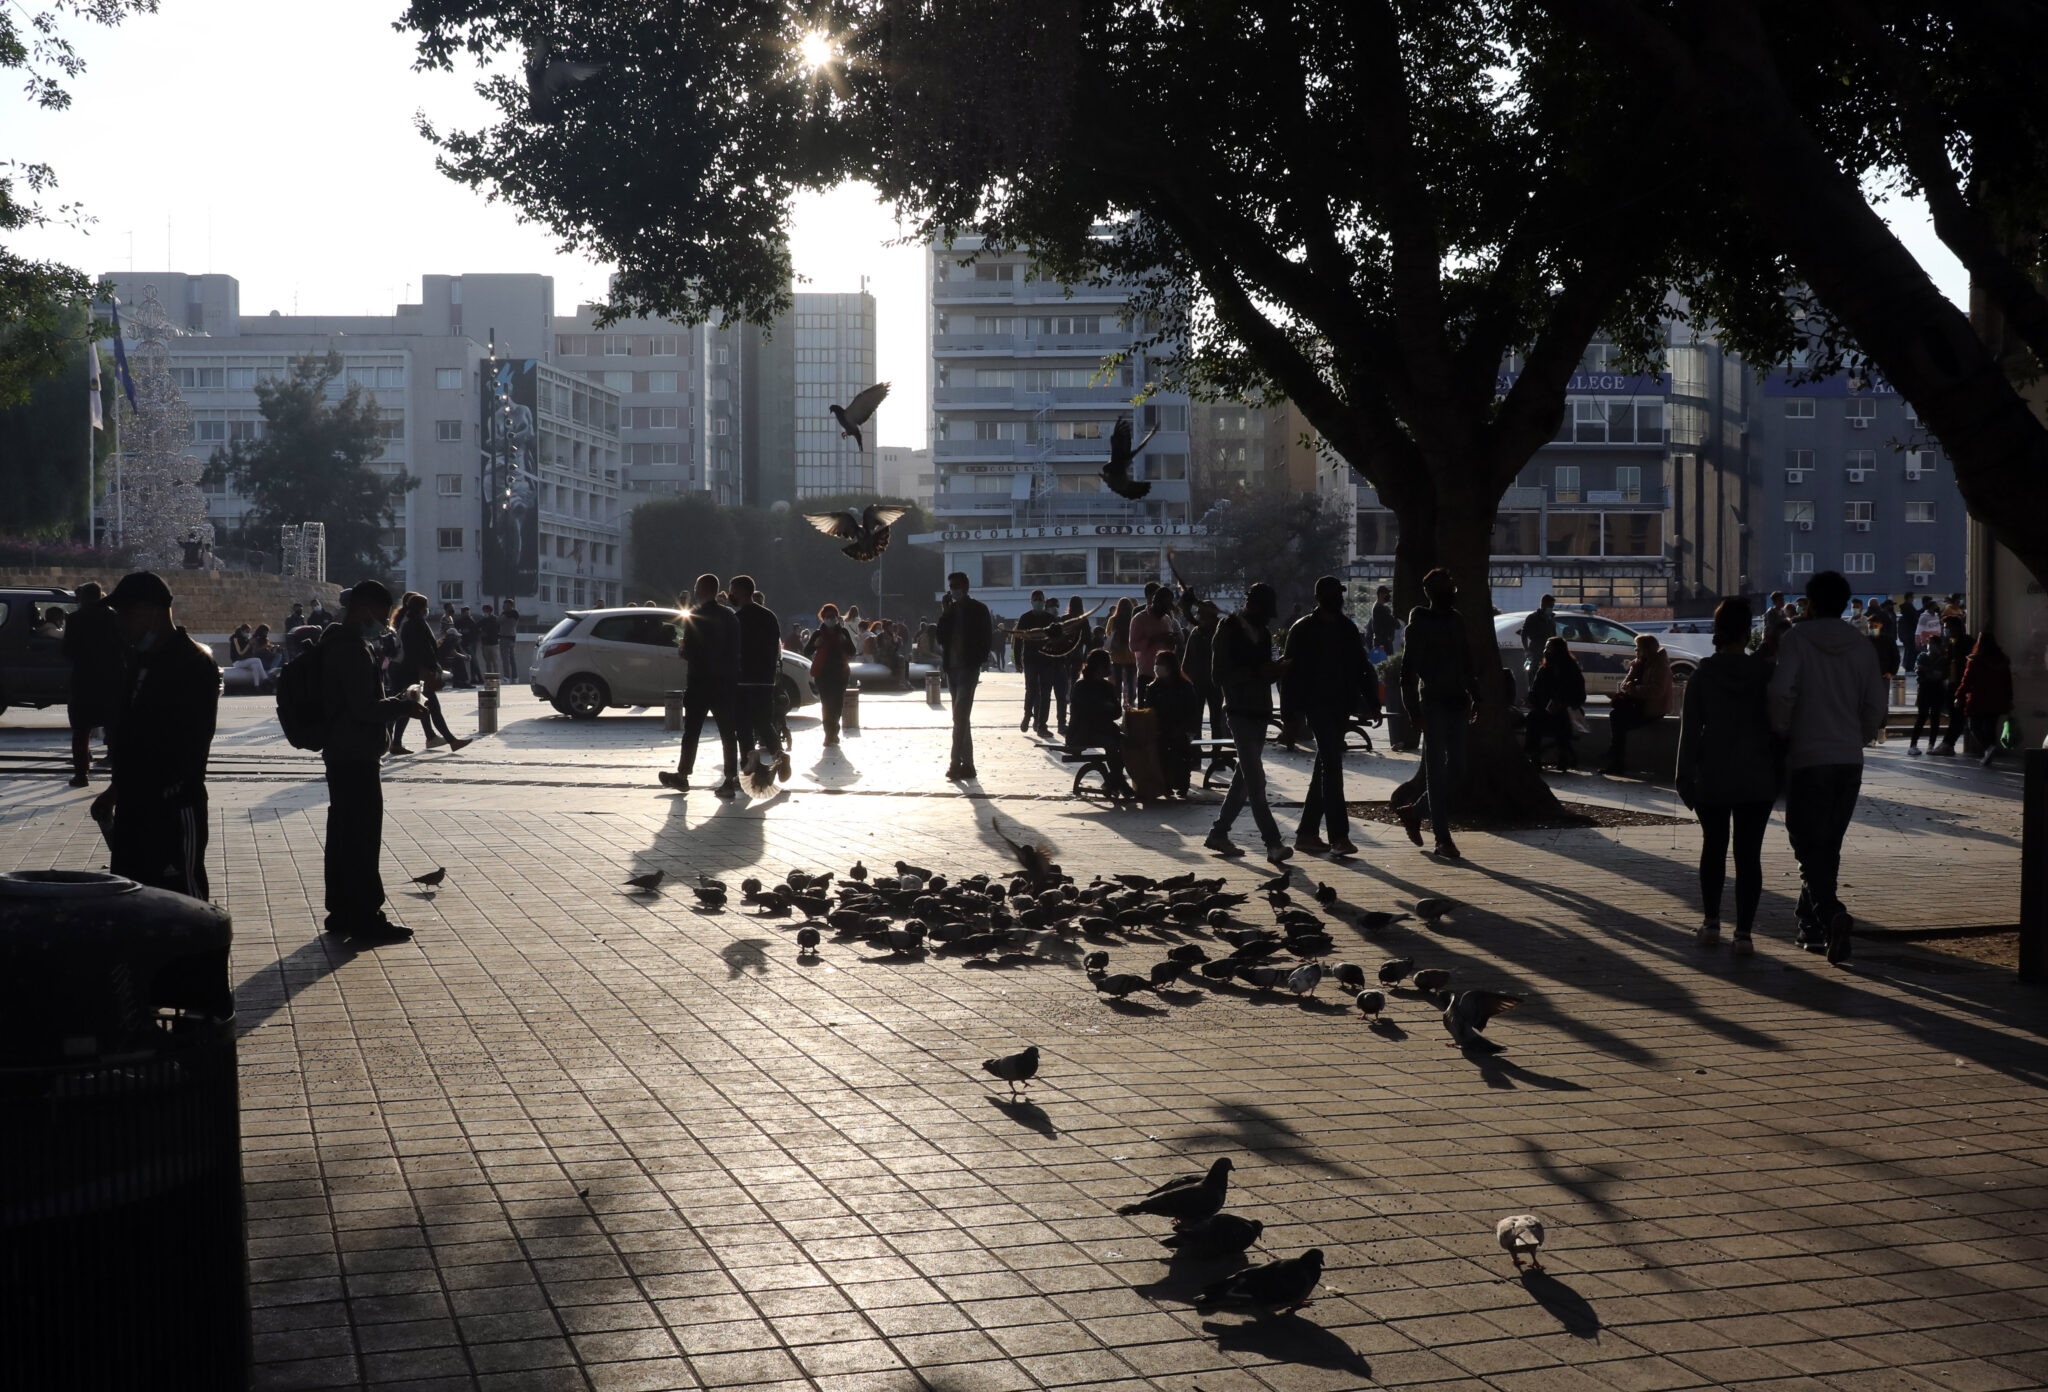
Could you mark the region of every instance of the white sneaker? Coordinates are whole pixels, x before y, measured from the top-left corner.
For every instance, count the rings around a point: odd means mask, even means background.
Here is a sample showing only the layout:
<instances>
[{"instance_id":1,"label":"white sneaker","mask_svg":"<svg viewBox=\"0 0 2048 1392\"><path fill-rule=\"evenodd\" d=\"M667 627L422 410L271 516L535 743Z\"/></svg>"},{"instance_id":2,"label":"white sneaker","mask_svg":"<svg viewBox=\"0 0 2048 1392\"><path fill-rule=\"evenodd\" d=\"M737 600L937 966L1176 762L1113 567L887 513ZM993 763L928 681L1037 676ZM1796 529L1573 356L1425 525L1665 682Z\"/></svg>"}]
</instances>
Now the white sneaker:
<instances>
[{"instance_id":1,"label":"white sneaker","mask_svg":"<svg viewBox=\"0 0 2048 1392\"><path fill-rule=\"evenodd\" d=\"M1719 918L1710 917L1704 919L1696 934L1696 945L1703 948L1712 948L1718 946L1720 941L1721 927Z\"/></svg>"}]
</instances>

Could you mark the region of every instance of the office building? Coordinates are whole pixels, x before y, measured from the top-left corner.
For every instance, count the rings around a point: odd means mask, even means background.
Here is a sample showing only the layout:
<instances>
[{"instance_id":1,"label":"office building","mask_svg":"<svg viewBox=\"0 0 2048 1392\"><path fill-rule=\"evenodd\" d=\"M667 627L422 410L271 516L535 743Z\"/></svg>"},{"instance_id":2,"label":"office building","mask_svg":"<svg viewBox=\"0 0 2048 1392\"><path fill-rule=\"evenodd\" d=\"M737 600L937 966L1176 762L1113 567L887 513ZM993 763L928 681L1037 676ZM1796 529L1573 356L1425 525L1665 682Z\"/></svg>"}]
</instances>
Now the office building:
<instances>
[{"instance_id":1,"label":"office building","mask_svg":"<svg viewBox=\"0 0 2048 1392\"><path fill-rule=\"evenodd\" d=\"M880 446L875 449L876 492L880 497L911 500L930 510L935 490L935 476L929 449L903 446Z\"/></svg>"},{"instance_id":2,"label":"office building","mask_svg":"<svg viewBox=\"0 0 2048 1392\"><path fill-rule=\"evenodd\" d=\"M747 377L747 329L721 321L686 326L669 320L633 318L597 328L598 306L584 305L556 325L554 362L563 369L618 394L621 406L624 491L630 505L644 496L705 490L722 504L745 501L746 452L743 446L743 406Z\"/></svg>"},{"instance_id":3,"label":"office building","mask_svg":"<svg viewBox=\"0 0 2048 1392\"><path fill-rule=\"evenodd\" d=\"M863 426L863 445L845 436L829 408L833 404L845 405L876 380L876 326L874 297L864 290L854 293L797 293L794 307L795 499L840 495L872 495L876 490L874 447L879 443L876 419Z\"/></svg>"},{"instance_id":4,"label":"office building","mask_svg":"<svg viewBox=\"0 0 2048 1392\"><path fill-rule=\"evenodd\" d=\"M1142 352L1112 368L1104 362L1141 336L1123 323L1128 287L1061 283L1037 278L1028 255L979 255L978 239L930 248L931 294L928 311L932 359L931 445L938 530L911 539L944 549L947 571L966 571L980 596L999 614L1021 613L1033 588L1092 599L1128 595L1166 574L1165 549L1201 533L1189 514L1189 403L1185 396L1161 392L1134 404L1148 379ZM1119 418L1133 418L1135 433L1160 428L1132 473L1152 485L1146 498L1128 501L1106 490L1099 476Z\"/></svg>"},{"instance_id":5,"label":"office building","mask_svg":"<svg viewBox=\"0 0 2048 1392\"><path fill-rule=\"evenodd\" d=\"M1291 402L1268 405L1241 402L1193 403L1190 408L1192 481L1201 500L1275 488L1297 493L1316 491L1319 447L1317 434Z\"/></svg>"}]
</instances>

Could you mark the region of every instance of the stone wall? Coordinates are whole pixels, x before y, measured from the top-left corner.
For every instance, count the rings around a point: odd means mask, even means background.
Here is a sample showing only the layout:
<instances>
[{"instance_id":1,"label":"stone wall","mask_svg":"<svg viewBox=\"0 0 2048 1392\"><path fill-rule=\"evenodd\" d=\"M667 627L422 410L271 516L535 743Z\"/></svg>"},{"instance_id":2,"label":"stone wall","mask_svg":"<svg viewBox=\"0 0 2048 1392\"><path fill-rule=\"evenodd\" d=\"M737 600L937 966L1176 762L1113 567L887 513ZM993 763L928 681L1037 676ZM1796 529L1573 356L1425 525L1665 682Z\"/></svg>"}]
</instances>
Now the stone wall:
<instances>
[{"instance_id":1,"label":"stone wall","mask_svg":"<svg viewBox=\"0 0 2048 1392\"><path fill-rule=\"evenodd\" d=\"M269 623L275 631L295 601L308 604L317 595L332 608L337 603L341 587L272 575L214 571L178 570L159 571L173 592L175 620L195 636L226 635L242 623ZM0 567L0 588L11 587L72 589L91 579L109 591L120 578L119 571L82 568L32 567Z\"/></svg>"}]
</instances>

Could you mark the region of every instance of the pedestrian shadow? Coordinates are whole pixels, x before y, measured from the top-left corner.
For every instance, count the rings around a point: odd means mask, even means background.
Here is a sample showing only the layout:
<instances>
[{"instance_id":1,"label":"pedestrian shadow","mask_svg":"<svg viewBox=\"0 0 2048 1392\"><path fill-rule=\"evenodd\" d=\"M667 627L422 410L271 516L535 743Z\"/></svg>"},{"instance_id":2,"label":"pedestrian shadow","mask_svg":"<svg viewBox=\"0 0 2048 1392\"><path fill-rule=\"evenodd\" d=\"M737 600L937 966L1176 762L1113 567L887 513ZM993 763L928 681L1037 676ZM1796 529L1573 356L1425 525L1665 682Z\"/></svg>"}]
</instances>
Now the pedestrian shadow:
<instances>
[{"instance_id":1,"label":"pedestrian shadow","mask_svg":"<svg viewBox=\"0 0 2048 1392\"><path fill-rule=\"evenodd\" d=\"M1601 1329L1601 1322L1592 1305L1578 1292L1546 1271L1524 1270L1521 1274L1521 1282L1525 1290L1547 1311L1557 1319L1566 1332L1577 1338L1597 1340Z\"/></svg>"},{"instance_id":2,"label":"pedestrian shadow","mask_svg":"<svg viewBox=\"0 0 2048 1392\"><path fill-rule=\"evenodd\" d=\"M322 933L306 944L250 973L234 988L237 1038L245 1037L289 1005L297 995L325 978L358 955L358 951L334 935Z\"/></svg>"},{"instance_id":3,"label":"pedestrian shadow","mask_svg":"<svg viewBox=\"0 0 2048 1392\"><path fill-rule=\"evenodd\" d=\"M1348 1166L1322 1158L1302 1138L1298 1130L1269 1109L1255 1104L1218 1102L1209 1109L1222 1125L1197 1129L1172 1139L1171 1144L1196 1152L1242 1148L1278 1164L1309 1168L1330 1175L1358 1178L1359 1174Z\"/></svg>"},{"instance_id":4,"label":"pedestrian shadow","mask_svg":"<svg viewBox=\"0 0 2048 1392\"><path fill-rule=\"evenodd\" d=\"M769 962L766 949L773 944L771 939L740 939L730 943L719 952L728 969L729 980L741 978L749 972L757 976L766 974Z\"/></svg>"},{"instance_id":5,"label":"pedestrian shadow","mask_svg":"<svg viewBox=\"0 0 2048 1392\"><path fill-rule=\"evenodd\" d=\"M1278 1363L1288 1363L1330 1370L1366 1380L1373 1376L1368 1361L1337 1334L1294 1313L1231 1325L1205 1319L1202 1330L1216 1338L1219 1353L1248 1353Z\"/></svg>"},{"instance_id":6,"label":"pedestrian shadow","mask_svg":"<svg viewBox=\"0 0 2048 1392\"><path fill-rule=\"evenodd\" d=\"M989 1096L988 1102L1012 1120L1050 1139L1059 1134L1048 1113L1039 1105L1027 1099L1013 1100L1007 1097Z\"/></svg>"}]
</instances>

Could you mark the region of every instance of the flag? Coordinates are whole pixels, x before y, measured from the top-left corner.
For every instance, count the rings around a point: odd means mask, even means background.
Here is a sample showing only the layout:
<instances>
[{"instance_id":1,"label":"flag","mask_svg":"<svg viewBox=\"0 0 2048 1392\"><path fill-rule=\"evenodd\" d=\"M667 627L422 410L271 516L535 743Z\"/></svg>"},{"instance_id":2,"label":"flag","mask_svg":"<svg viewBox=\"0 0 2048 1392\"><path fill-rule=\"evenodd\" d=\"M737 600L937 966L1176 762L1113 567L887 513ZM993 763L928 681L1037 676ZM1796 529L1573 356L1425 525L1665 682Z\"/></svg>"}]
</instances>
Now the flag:
<instances>
[{"instance_id":1,"label":"flag","mask_svg":"<svg viewBox=\"0 0 2048 1392\"><path fill-rule=\"evenodd\" d=\"M102 396L102 383L96 342L90 334L88 338L90 418L92 427L95 431L104 430Z\"/></svg>"},{"instance_id":2,"label":"flag","mask_svg":"<svg viewBox=\"0 0 2048 1392\"><path fill-rule=\"evenodd\" d=\"M118 311L118 301L110 301L113 317L114 339L114 349L117 378L132 410L136 408L136 399L121 333Z\"/></svg>"}]
</instances>

